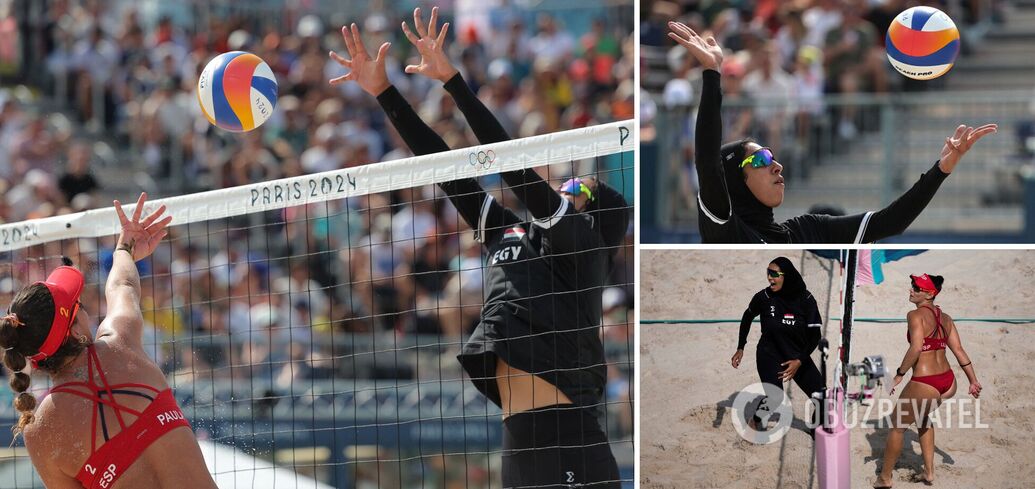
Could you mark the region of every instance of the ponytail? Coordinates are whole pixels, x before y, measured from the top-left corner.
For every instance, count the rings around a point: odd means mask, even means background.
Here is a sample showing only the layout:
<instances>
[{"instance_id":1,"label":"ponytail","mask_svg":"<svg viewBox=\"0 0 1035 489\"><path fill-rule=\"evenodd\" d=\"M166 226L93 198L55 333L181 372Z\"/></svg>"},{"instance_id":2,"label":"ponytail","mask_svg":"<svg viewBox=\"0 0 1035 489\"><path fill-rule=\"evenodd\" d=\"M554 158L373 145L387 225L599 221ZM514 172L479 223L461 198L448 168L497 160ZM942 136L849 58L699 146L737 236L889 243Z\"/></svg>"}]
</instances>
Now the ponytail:
<instances>
[{"instance_id":1,"label":"ponytail","mask_svg":"<svg viewBox=\"0 0 1035 489\"><path fill-rule=\"evenodd\" d=\"M22 346L19 341L17 329L22 326L16 315L10 314L0 319L0 345L3 349L3 355L2 362L9 371L9 386L16 395L14 405L20 414L19 420L12 428L15 440L26 426L34 420L34 412L37 402L35 396L27 391L30 385L31 380L30 376L23 372L27 364L26 356L21 350Z\"/></svg>"}]
</instances>

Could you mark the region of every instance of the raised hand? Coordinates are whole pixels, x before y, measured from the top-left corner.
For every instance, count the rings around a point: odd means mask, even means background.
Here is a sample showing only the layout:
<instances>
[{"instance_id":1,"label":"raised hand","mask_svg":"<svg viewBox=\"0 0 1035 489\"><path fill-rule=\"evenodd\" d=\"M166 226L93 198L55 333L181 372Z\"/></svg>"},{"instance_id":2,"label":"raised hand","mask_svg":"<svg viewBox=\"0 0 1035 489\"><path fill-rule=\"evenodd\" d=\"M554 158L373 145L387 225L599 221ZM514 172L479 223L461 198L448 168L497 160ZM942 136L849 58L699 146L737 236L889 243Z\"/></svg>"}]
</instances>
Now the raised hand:
<instances>
[{"instance_id":1,"label":"raised hand","mask_svg":"<svg viewBox=\"0 0 1035 489\"><path fill-rule=\"evenodd\" d=\"M958 126L953 136L947 138L941 152L941 159L939 165L944 172L951 173L961 158L978 140L987 135L997 132L997 124L986 124L976 128L963 125Z\"/></svg>"},{"instance_id":2,"label":"raised hand","mask_svg":"<svg viewBox=\"0 0 1035 489\"><path fill-rule=\"evenodd\" d=\"M113 203L121 224L122 230L118 239L117 248L126 249L130 251L134 261L138 261L152 254L158 244L167 234L166 227L172 220L172 215L158 221L167 208L164 204L141 222L141 217L146 199L146 193L140 194L131 220L127 217L122 208L121 204L117 199Z\"/></svg>"},{"instance_id":3,"label":"raised hand","mask_svg":"<svg viewBox=\"0 0 1035 489\"><path fill-rule=\"evenodd\" d=\"M712 35L706 38L702 38L688 26L681 22L670 21L668 25L671 30L668 34L668 36L687 49L698 61L705 69L720 70L723 59L723 51Z\"/></svg>"},{"instance_id":4,"label":"raised hand","mask_svg":"<svg viewBox=\"0 0 1035 489\"><path fill-rule=\"evenodd\" d=\"M420 7L414 9L414 25L419 37L413 33L405 22L402 23L402 28L406 37L417 49L421 56L420 65L409 65L405 67L405 73L420 74L445 83L457 73L457 69L453 67L445 51L445 40L449 27L449 23L445 23L439 32L437 25L438 15L438 7L433 7L429 23L425 26L422 17Z\"/></svg>"},{"instance_id":5,"label":"raised hand","mask_svg":"<svg viewBox=\"0 0 1035 489\"><path fill-rule=\"evenodd\" d=\"M386 42L381 45L375 58L371 59L361 37L357 24L352 22L351 26L342 26L342 34L350 59L346 59L334 52L329 52L329 56L342 66L350 69L349 73L329 80L330 85L336 86L350 80L354 81L366 92L375 97L379 95L390 86L385 68L385 59L390 43Z\"/></svg>"}]
</instances>

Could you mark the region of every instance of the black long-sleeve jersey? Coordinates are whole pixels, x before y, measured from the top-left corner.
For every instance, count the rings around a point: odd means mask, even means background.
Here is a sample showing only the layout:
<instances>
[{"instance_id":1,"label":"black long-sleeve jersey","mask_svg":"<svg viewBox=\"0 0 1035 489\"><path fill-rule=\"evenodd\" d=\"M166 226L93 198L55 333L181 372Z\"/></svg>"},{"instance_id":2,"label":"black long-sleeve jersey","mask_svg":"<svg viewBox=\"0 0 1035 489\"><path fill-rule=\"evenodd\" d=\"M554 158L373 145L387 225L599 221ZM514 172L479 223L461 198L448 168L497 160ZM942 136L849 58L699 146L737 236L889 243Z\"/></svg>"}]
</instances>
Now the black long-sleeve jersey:
<instances>
[{"instance_id":1,"label":"black long-sleeve jersey","mask_svg":"<svg viewBox=\"0 0 1035 489\"><path fill-rule=\"evenodd\" d=\"M439 184L488 252L483 278L485 299L480 322L457 357L476 387L497 405L501 404L495 376L496 357L521 370L540 376L553 384L577 405L590 406L600 403L606 382L606 364L597 328L601 320L601 293L610 267L611 251L603 240L593 216L578 213L533 171L503 172L503 180L510 186L536 220L527 223L486 193L474 178L462 179ZM377 97L379 103L414 154L427 154L450 149L421 119L393 86ZM509 136L488 109L474 95L458 74L445 85L482 144L509 140ZM596 191L602 206L626 207L620 193L600 182Z\"/></svg>"},{"instance_id":2,"label":"black long-sleeve jersey","mask_svg":"<svg viewBox=\"0 0 1035 489\"><path fill-rule=\"evenodd\" d=\"M742 220L733 209L736 205L732 202L727 187L720 152L722 134L721 107L722 99L720 73L708 69L704 73L701 100L698 112L696 140L696 167L701 189L698 196L699 226L703 243L829 243L833 244L868 243L903 233L929 203L948 174L941 170L937 162L907 191L884 209L846 216L833 216L817 214L807 214L790 219L767 230L758 228Z\"/></svg>"},{"instance_id":3,"label":"black long-sleeve jersey","mask_svg":"<svg viewBox=\"0 0 1035 489\"><path fill-rule=\"evenodd\" d=\"M816 348L822 335L822 321L816 301L810 293L804 300L806 305L805 312L795 312L786 308L783 302L774 297L771 291L767 288L755 294L742 317L737 349L741 349L745 347L753 318L760 316L762 334L757 348L765 349L785 360L800 359L810 355Z\"/></svg>"}]
</instances>

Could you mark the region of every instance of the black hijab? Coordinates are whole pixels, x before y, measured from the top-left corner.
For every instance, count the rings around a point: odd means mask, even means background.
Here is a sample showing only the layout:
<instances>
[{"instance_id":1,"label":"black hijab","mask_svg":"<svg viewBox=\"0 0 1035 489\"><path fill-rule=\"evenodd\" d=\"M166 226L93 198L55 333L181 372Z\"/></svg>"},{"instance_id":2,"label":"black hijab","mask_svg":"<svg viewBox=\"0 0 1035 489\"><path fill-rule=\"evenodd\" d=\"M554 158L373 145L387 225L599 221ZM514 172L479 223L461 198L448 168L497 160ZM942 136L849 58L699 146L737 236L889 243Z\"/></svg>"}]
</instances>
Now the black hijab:
<instances>
[{"instance_id":1,"label":"black hijab","mask_svg":"<svg viewBox=\"0 0 1035 489\"><path fill-rule=\"evenodd\" d=\"M769 262L778 266L783 274L784 281L782 286L779 291L774 292L770 289L775 298L784 304L785 309L796 314L808 314L807 306L811 302L807 300L811 295L807 289L802 277L788 258L780 256Z\"/></svg>"},{"instance_id":2,"label":"black hijab","mask_svg":"<svg viewBox=\"0 0 1035 489\"><path fill-rule=\"evenodd\" d=\"M629 206L621 195L614 191L609 192L601 192L597 198L588 202L583 212L594 217L593 226L600 234L605 245L611 249L612 256L617 255L624 240L629 226L630 217Z\"/></svg>"},{"instance_id":3,"label":"black hijab","mask_svg":"<svg viewBox=\"0 0 1035 489\"><path fill-rule=\"evenodd\" d=\"M789 242L788 230L774 222L773 209L765 205L758 200L744 182L743 170L740 166L741 162L747 157L747 143L756 142L752 139L742 139L721 145L720 153L725 181L731 204L733 214L761 235L766 242L773 243Z\"/></svg>"}]
</instances>

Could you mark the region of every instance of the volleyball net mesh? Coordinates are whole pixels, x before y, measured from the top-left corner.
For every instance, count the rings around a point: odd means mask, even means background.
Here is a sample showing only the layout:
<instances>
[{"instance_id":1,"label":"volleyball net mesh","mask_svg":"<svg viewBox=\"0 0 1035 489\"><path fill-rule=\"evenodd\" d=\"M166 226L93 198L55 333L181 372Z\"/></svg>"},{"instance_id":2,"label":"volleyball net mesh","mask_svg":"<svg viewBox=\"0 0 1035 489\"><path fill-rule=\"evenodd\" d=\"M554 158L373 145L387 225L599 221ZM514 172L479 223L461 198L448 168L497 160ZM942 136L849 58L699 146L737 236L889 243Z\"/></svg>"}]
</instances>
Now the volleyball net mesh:
<instances>
[{"instance_id":1,"label":"volleyball net mesh","mask_svg":"<svg viewBox=\"0 0 1035 489\"><path fill-rule=\"evenodd\" d=\"M474 176L504 207L524 212L514 193L502 185L499 172L523 169L540 172L553 186L572 176L595 176L633 201L633 121L622 122L281 180L149 201L148 209L165 203L173 219L169 234L152 256L140 262L145 349L162 370L196 433L220 487L500 487L501 411L474 388L455 357L479 320L483 297L484 250L436 183ZM111 263L119 222L111 207L74 214L0 226L0 298L6 306L20 288L42 278L68 255L88 279L81 299L94 328L105 318L104 285ZM607 366L607 388L598 410L626 484L631 486L633 467L633 239L631 225L600 296L604 315L600 329ZM0 461L0 479L5 487L43 487L19 439ZM2 390L0 444L7 446L16 415L10 390ZM30 390L41 400L48 388L47 375L34 374Z\"/></svg>"}]
</instances>

